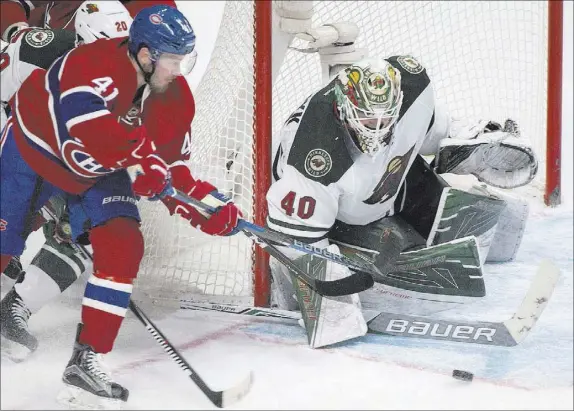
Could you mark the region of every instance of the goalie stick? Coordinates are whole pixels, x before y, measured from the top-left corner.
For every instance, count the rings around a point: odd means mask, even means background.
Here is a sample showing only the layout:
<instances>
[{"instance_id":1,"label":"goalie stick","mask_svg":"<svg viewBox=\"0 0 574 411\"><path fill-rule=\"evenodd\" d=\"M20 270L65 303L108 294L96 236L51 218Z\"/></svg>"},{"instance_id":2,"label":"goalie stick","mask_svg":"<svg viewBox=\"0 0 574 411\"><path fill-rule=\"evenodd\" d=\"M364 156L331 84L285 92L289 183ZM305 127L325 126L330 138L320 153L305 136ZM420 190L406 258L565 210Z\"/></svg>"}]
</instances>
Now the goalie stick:
<instances>
[{"instance_id":1,"label":"goalie stick","mask_svg":"<svg viewBox=\"0 0 574 411\"><path fill-rule=\"evenodd\" d=\"M457 320L433 320L428 317L404 315L370 310L363 310L363 314L368 325L368 331L377 334L468 343L474 343L509 347L520 344L528 335L543 312L552 294L561 272L551 261L543 261L538 268L537 272L522 302L510 319L502 322L472 322ZM291 320L297 320L301 317L300 313L276 309L240 306L228 304L197 302L181 299L179 308L206 311L215 311L234 314L262 317L270 317Z\"/></svg>"},{"instance_id":2,"label":"goalie stick","mask_svg":"<svg viewBox=\"0 0 574 411\"><path fill-rule=\"evenodd\" d=\"M318 293L324 296L338 296L355 294L370 288L375 284L371 273L383 275L365 256L365 261L361 261L344 256L334 254L326 250L296 240L289 236L275 232L240 218L237 226L245 235L290 269L298 279ZM276 245L288 247L305 253L314 255L335 263L344 265L354 270L353 274L344 278L330 281L315 279L295 264L276 247ZM215 208L180 192L169 185L160 196L167 195L192 206L208 214L216 212Z\"/></svg>"},{"instance_id":3,"label":"goalie stick","mask_svg":"<svg viewBox=\"0 0 574 411\"><path fill-rule=\"evenodd\" d=\"M221 391L215 391L209 388L205 382L163 334L139 307L130 299L129 306L130 309L147 330L164 350L189 376L191 380L195 383L214 405L220 408L226 407L242 399L250 390L253 383L253 373L251 372L243 381L231 388ZM75 244L83 254L93 261L93 257L90 251L83 245Z\"/></svg>"},{"instance_id":4,"label":"goalie stick","mask_svg":"<svg viewBox=\"0 0 574 411\"><path fill-rule=\"evenodd\" d=\"M541 263L533 280L521 304L511 318L502 322L489 322L485 321L477 322L453 320L433 320L427 317L402 315L384 312L368 323L369 331L381 334L456 342L472 343L510 347L519 344L524 340L543 312L553 292L560 275L560 270L550 261L546 260Z\"/></svg>"}]
</instances>

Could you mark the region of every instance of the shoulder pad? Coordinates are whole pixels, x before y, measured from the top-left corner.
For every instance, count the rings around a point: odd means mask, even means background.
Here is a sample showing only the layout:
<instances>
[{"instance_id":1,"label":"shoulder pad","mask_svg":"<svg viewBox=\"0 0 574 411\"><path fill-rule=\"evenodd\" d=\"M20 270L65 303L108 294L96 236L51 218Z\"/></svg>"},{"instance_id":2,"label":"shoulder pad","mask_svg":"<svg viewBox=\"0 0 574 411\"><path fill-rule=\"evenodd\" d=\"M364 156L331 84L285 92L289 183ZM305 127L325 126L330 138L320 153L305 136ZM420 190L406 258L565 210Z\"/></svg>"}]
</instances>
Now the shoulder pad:
<instances>
[{"instance_id":1,"label":"shoulder pad","mask_svg":"<svg viewBox=\"0 0 574 411\"><path fill-rule=\"evenodd\" d=\"M288 155L287 163L297 169L303 176L326 186L339 180L354 163L346 147L345 138L348 133L338 119L334 110L334 94L331 90L333 84L329 84L311 97L305 110L298 119L299 124L296 130L294 140Z\"/></svg>"},{"instance_id":2,"label":"shoulder pad","mask_svg":"<svg viewBox=\"0 0 574 411\"><path fill-rule=\"evenodd\" d=\"M426 69L413 57L408 55L403 55L399 56L393 56L385 59L394 67L401 72L401 88L403 92L403 101L399 116L401 118L423 91L429 86L430 82Z\"/></svg>"},{"instance_id":3,"label":"shoulder pad","mask_svg":"<svg viewBox=\"0 0 574 411\"><path fill-rule=\"evenodd\" d=\"M75 47L75 34L64 30L56 30L36 28L24 34L20 48L20 61L45 69L49 68L54 61L66 52Z\"/></svg>"}]
</instances>

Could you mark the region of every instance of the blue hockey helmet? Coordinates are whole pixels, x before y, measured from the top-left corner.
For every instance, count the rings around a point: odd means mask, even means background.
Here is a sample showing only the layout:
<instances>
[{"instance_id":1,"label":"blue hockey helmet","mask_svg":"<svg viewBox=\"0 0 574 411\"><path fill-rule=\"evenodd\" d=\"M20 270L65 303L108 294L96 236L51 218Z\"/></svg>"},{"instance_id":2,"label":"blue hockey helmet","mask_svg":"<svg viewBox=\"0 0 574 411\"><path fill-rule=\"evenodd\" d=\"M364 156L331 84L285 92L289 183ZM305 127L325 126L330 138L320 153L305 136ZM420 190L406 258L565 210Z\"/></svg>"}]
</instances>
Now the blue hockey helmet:
<instances>
[{"instance_id":1,"label":"blue hockey helmet","mask_svg":"<svg viewBox=\"0 0 574 411\"><path fill-rule=\"evenodd\" d=\"M196 56L195 47L195 41L196 37L194 31L186 17L178 9L165 5L155 5L141 10L135 17L130 27L128 47L130 54L135 57L141 48L145 47L149 49L153 61L157 61L163 52L178 55Z\"/></svg>"}]
</instances>

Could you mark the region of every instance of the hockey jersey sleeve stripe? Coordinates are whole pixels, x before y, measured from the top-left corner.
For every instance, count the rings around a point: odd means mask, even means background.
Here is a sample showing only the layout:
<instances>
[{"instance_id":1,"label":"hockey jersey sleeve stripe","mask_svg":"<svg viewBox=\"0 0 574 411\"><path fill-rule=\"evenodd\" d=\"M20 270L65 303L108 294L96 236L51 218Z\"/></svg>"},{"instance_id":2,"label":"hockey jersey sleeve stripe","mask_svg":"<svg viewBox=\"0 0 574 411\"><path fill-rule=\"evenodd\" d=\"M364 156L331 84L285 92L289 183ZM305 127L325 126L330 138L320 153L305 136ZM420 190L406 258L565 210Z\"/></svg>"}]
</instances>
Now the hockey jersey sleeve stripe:
<instances>
[{"instance_id":1,"label":"hockey jersey sleeve stripe","mask_svg":"<svg viewBox=\"0 0 574 411\"><path fill-rule=\"evenodd\" d=\"M267 225L270 229L295 237L304 241L309 241L314 242L327 237L330 228L325 229L325 228L312 227L300 225L291 224L268 217L267 220Z\"/></svg>"},{"instance_id":2,"label":"hockey jersey sleeve stripe","mask_svg":"<svg viewBox=\"0 0 574 411\"><path fill-rule=\"evenodd\" d=\"M75 87L68 90L62 93L61 92L60 100L61 102L65 98L75 93L87 93L91 94L96 97L100 98L103 102L105 105L105 101L102 96L99 95L93 87L87 86L78 86L80 87Z\"/></svg>"},{"instance_id":3,"label":"hockey jersey sleeve stripe","mask_svg":"<svg viewBox=\"0 0 574 411\"><path fill-rule=\"evenodd\" d=\"M315 227L306 225L302 225L289 223L270 217L268 217L268 221L276 225L282 226L282 227L300 231L319 232L323 232L328 231L333 227Z\"/></svg>"},{"instance_id":4,"label":"hockey jersey sleeve stripe","mask_svg":"<svg viewBox=\"0 0 574 411\"><path fill-rule=\"evenodd\" d=\"M104 116L111 114L108 110L100 110L96 112L91 112L81 115L75 117L67 121L66 125L69 131L72 127L78 124L91 120Z\"/></svg>"},{"instance_id":5,"label":"hockey jersey sleeve stripe","mask_svg":"<svg viewBox=\"0 0 574 411\"><path fill-rule=\"evenodd\" d=\"M66 123L68 130L70 130L72 126L107 114L111 114L107 108L104 99L89 87L78 87L63 93L60 99L62 116Z\"/></svg>"}]
</instances>

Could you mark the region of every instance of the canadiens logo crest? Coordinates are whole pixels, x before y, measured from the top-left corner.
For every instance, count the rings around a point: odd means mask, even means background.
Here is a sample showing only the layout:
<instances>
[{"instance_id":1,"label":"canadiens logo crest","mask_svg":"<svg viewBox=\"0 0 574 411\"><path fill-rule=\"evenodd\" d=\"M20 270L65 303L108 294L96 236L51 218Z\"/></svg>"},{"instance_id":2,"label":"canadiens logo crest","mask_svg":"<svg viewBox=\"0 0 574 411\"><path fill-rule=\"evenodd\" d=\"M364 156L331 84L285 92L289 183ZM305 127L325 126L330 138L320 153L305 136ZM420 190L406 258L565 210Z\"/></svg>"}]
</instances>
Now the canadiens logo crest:
<instances>
[{"instance_id":1,"label":"canadiens logo crest","mask_svg":"<svg viewBox=\"0 0 574 411\"><path fill-rule=\"evenodd\" d=\"M107 169L97 162L91 155L87 153L84 146L80 142L73 140L69 140L64 142L61 149L62 157L68 167L75 173L83 177L90 178L96 178L117 171L114 169Z\"/></svg>"},{"instance_id":2,"label":"canadiens logo crest","mask_svg":"<svg viewBox=\"0 0 574 411\"><path fill-rule=\"evenodd\" d=\"M33 30L27 33L25 37L26 43L35 48L41 48L47 45L52 42L55 36L53 31L49 30L37 29L39 30Z\"/></svg>"},{"instance_id":3,"label":"canadiens logo crest","mask_svg":"<svg viewBox=\"0 0 574 411\"><path fill-rule=\"evenodd\" d=\"M158 25L162 23L163 22L163 18L158 14L151 14L149 17L150 22L153 24Z\"/></svg>"},{"instance_id":4,"label":"canadiens logo crest","mask_svg":"<svg viewBox=\"0 0 574 411\"><path fill-rule=\"evenodd\" d=\"M332 167L332 163L331 156L325 150L321 149L314 149L309 152L306 157L305 162L305 169L307 173L311 176L316 177L320 177L324 176L329 173Z\"/></svg>"},{"instance_id":5,"label":"canadiens logo crest","mask_svg":"<svg viewBox=\"0 0 574 411\"><path fill-rule=\"evenodd\" d=\"M141 126L142 124L141 112L140 112L139 108L135 107L132 107L125 116L121 117L118 117L118 121L120 121L128 125L133 126Z\"/></svg>"}]
</instances>

